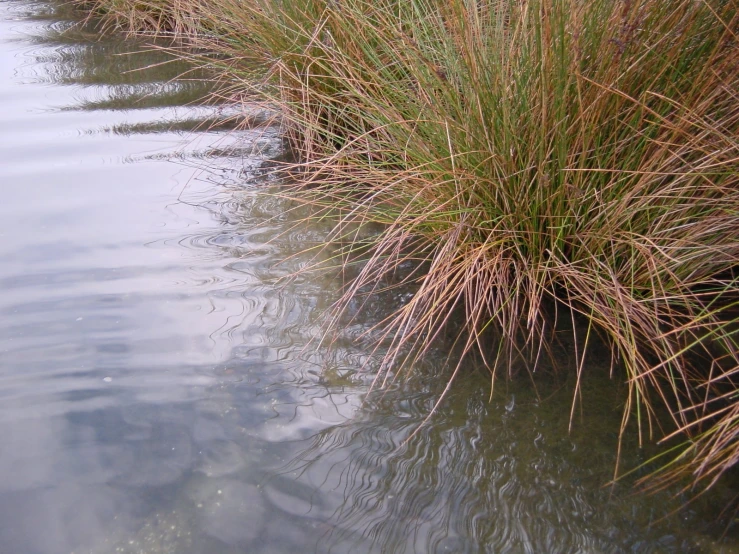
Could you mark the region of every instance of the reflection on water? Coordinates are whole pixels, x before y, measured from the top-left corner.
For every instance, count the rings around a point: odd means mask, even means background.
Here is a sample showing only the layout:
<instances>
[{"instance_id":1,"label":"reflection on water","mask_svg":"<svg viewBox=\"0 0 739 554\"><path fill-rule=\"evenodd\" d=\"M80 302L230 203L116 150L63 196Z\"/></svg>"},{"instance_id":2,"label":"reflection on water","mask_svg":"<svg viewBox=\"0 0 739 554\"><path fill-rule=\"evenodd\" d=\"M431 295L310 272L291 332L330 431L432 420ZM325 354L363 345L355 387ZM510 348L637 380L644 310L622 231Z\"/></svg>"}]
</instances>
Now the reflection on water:
<instances>
[{"instance_id":1,"label":"reflection on water","mask_svg":"<svg viewBox=\"0 0 739 554\"><path fill-rule=\"evenodd\" d=\"M232 120L230 108L198 102L209 90L198 72L145 45L98 39L92 30L68 23L74 16L56 5L30 0L0 2L0 438L0 552L26 554L90 553L397 552L730 552L730 545L710 540L712 512L700 503L676 513L680 499L633 496L628 488L602 489L614 467L615 437L623 398L606 376L588 381L582 421L567 435L571 386L566 382L543 383L537 397L527 380L503 385L489 403L485 379L471 370L426 426L407 442L440 394L446 370L432 359L407 380L367 397L371 351L361 334L388 311L397 298L377 299L328 349L317 347L322 332L318 315L335 300L342 282L335 277L293 273L311 261L299 252L323 239L327 229L295 225L300 216L286 199L257 193L279 188L259 171L260 163L281 154L278 130L255 108L247 123ZM624 463L634 465L646 455L633 447L624 454ZM709 500L719 505L732 491L721 489Z\"/></svg>"}]
</instances>

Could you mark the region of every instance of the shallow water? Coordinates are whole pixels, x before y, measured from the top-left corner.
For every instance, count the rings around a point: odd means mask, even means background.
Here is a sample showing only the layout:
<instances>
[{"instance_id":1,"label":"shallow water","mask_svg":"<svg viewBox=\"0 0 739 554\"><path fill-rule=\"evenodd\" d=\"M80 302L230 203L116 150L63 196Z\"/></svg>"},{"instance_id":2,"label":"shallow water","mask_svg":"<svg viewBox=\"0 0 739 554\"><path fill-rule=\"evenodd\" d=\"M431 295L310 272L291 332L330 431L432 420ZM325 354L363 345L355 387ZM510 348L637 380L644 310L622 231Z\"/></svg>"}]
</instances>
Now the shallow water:
<instances>
[{"instance_id":1,"label":"shallow water","mask_svg":"<svg viewBox=\"0 0 739 554\"><path fill-rule=\"evenodd\" d=\"M326 228L300 226L287 200L258 193L280 190L260 169L262 162L280 154L278 130L262 123L251 128L204 130L208 123L228 118L233 109L198 102L209 90L197 72L140 43L100 39L57 6L30 0L0 1L0 499L0 554L94 553L401 552L734 552L732 530L720 541L727 519L713 520L733 491L719 488L708 500L680 509L682 497L634 495L627 482L609 489L624 391L609 380L607 360L590 360L581 414L568 434L572 382L566 375L539 381L538 397L525 375L499 387L490 402L485 378L471 366L431 420L410 441L444 386L444 346L406 380L368 396L372 362L368 341L359 337L401 297L379 298L345 328L331 348L316 346L323 333L318 315L335 300L342 282L328 275L292 274L312 260L300 252L325 237ZM623 454L623 465L633 467L648 454L630 445ZM558 352L566 366L567 346Z\"/></svg>"}]
</instances>

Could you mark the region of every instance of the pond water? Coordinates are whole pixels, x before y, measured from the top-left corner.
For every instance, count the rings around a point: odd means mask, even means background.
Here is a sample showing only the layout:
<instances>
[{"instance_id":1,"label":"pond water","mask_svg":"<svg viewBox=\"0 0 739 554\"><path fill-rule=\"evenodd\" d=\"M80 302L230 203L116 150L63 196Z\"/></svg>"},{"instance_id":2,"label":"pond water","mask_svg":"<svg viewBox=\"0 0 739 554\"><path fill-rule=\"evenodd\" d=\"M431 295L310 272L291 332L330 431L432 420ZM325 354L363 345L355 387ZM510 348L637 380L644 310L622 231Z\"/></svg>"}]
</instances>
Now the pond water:
<instances>
[{"instance_id":1,"label":"pond water","mask_svg":"<svg viewBox=\"0 0 739 554\"><path fill-rule=\"evenodd\" d=\"M612 476L624 392L609 376L608 360L589 360L580 415L569 433L572 374L540 379L536 392L526 376L499 384L491 401L485 376L471 365L428 424L418 429L441 392L448 370L432 356L406 379L370 395L372 349L362 333L402 299L402 292L373 301L327 346L319 346L323 331L320 315L338 297L339 277L295 272L312 261L303 251L326 236L326 228L300 226L293 205L275 193L281 189L260 167L281 151L278 129L266 124L228 125L234 108L201 103L209 89L198 72L139 42L101 39L60 6L32 0L0 1L0 536L1 554L157 554L335 552L736 552L729 516L719 512L735 492L724 486L686 508L674 491L654 496L636 495L628 482L603 488ZM626 444L622 465L634 468L648 453Z\"/></svg>"}]
</instances>

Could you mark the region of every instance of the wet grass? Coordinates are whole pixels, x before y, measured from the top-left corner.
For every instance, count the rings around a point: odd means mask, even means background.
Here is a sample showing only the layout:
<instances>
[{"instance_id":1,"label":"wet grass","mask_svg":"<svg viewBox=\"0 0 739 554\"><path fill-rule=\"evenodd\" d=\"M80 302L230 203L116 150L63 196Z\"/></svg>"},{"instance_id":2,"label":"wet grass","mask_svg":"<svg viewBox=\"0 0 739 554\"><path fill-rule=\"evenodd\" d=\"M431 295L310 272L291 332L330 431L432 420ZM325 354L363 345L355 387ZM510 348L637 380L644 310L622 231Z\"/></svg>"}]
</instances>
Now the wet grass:
<instances>
[{"instance_id":1,"label":"wet grass","mask_svg":"<svg viewBox=\"0 0 739 554\"><path fill-rule=\"evenodd\" d=\"M360 0L190 0L179 2L99 0L79 3L105 14L116 27L189 35L214 56L204 58L225 75L236 91L255 92L282 112L284 130L296 153L301 185L291 192L314 206L318 217L335 217L336 262L357 269L338 310L389 287L416 292L374 330L386 347L385 362L376 382L380 386L412 369L460 310L465 322L456 342L463 355L481 354L493 382L517 359L525 359L532 374L545 353L555 325L546 304L558 306L553 317L585 320L575 340L577 380L571 410L574 415L587 373L586 354L596 334L613 349L613 371L630 386L621 431L634 419L641 440L680 436L687 438L649 482L654 487L688 475L690 483L704 491L739 459L739 340L739 5L736 0L526 0L382 0L373 3ZM654 412L666 407L672 415L669 425L660 424ZM460 360L450 375L449 387L462 366Z\"/></svg>"}]
</instances>

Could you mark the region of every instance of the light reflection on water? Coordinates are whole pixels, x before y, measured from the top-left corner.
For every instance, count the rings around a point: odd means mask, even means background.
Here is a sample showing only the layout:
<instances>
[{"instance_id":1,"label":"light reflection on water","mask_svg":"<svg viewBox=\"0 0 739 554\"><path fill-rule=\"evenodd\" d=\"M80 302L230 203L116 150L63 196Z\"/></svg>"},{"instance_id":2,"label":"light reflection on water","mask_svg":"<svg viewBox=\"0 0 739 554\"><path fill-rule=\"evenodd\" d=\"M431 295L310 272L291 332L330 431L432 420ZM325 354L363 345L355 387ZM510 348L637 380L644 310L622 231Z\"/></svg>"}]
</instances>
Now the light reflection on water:
<instances>
[{"instance_id":1,"label":"light reflection on water","mask_svg":"<svg viewBox=\"0 0 739 554\"><path fill-rule=\"evenodd\" d=\"M407 442L441 392L445 369L431 362L385 392L365 398L371 376L357 371L372 359L360 335L398 299L380 297L329 349L315 347L322 331L317 315L334 301L341 284L337 278L301 275L285 280L310 259L298 253L325 236L325 229L296 226L291 204L277 196L256 195L279 186L243 171L280 152L278 132L256 117L251 130L181 133L229 114L227 109L197 103L208 88L193 71L186 81L172 80L187 68L178 63L162 64L164 53L117 41L89 41L95 35L83 28L68 32L67 13L40 1L0 2L0 438L0 553L89 553L384 552L514 552L731 551L708 538L702 504L655 523L679 505L665 496L646 498L600 488L611 476L622 395L604 378L590 380L583 420L568 436L569 390L567 383L544 384L539 401L526 380L505 385L490 403L484 379L473 372L464 378L432 420ZM235 144L239 147L231 158L219 157L212 170L195 171ZM624 462L636 463L642 454L632 448Z\"/></svg>"}]
</instances>

